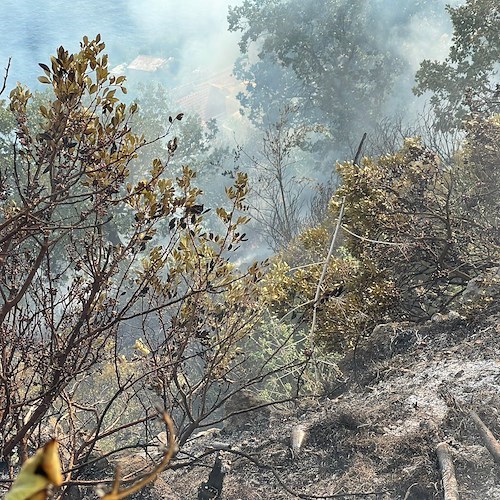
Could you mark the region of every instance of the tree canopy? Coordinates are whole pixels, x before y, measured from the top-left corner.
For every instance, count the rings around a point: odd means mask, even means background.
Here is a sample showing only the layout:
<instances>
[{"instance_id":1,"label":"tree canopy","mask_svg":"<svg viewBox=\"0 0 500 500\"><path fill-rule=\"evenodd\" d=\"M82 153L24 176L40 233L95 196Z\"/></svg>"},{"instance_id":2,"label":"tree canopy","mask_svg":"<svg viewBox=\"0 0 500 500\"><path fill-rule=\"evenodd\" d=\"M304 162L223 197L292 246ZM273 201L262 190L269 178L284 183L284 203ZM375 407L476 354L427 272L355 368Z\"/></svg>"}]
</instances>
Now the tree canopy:
<instances>
[{"instance_id":1,"label":"tree canopy","mask_svg":"<svg viewBox=\"0 0 500 500\"><path fill-rule=\"evenodd\" d=\"M498 96L500 80L498 75L500 60L500 4L495 0L467 0L466 4L456 7L447 7L453 26L452 46L446 59L442 62L427 59L422 62L416 76L416 85L414 91L418 96L427 92L431 93L430 101L437 118L437 126L442 130L448 130L459 127L470 109L470 98L487 98L496 93L496 98L490 102L492 112L500 110Z\"/></svg>"},{"instance_id":2,"label":"tree canopy","mask_svg":"<svg viewBox=\"0 0 500 500\"><path fill-rule=\"evenodd\" d=\"M250 117L256 122L276 119L284 103L292 102L300 107L300 118L308 123L323 123L329 127L335 141L346 144L358 140L360 128L373 121L389 93L396 73L401 64L396 54L383 44L374 27L372 19L372 6L365 0L348 1L342 0L323 0L311 2L296 0L248 0L241 5L231 8L228 17L230 30L242 32L240 47L243 56L236 68L238 78L248 82L246 95L242 96L242 103L249 109Z\"/></svg>"}]
</instances>

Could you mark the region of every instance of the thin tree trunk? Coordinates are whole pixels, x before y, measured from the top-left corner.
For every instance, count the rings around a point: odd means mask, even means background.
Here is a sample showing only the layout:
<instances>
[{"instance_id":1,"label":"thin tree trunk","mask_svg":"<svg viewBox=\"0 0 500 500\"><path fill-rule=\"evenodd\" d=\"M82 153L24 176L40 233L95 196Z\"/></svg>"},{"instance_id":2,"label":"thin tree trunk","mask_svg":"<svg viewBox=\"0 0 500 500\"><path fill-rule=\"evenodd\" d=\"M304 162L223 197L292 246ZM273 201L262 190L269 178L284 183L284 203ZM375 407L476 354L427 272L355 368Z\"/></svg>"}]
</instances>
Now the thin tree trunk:
<instances>
[{"instance_id":1,"label":"thin tree trunk","mask_svg":"<svg viewBox=\"0 0 500 500\"><path fill-rule=\"evenodd\" d=\"M343 214L344 214L346 197L345 199L345 195L342 199L336 226L332 237L327 256L324 262L322 271L317 286L313 304L313 314L310 331L309 332L309 341L313 351L313 360L315 364L317 373L315 341L314 337L317 319L317 311L319 300L321 295L322 285L327 272L328 266L335 248L335 244L342 224ZM367 134L364 133L353 160L354 165L358 165L362 150Z\"/></svg>"},{"instance_id":2,"label":"thin tree trunk","mask_svg":"<svg viewBox=\"0 0 500 500\"><path fill-rule=\"evenodd\" d=\"M455 474L455 470L451 456L450 449L447 443L442 442L437 445L436 450L442 477L444 492L444 500L459 500L458 486Z\"/></svg>"},{"instance_id":3,"label":"thin tree trunk","mask_svg":"<svg viewBox=\"0 0 500 500\"><path fill-rule=\"evenodd\" d=\"M495 462L500 465L500 444L489 429L483 422L479 416L472 409L469 413L477 428L479 432L484 444L493 457Z\"/></svg>"}]
</instances>

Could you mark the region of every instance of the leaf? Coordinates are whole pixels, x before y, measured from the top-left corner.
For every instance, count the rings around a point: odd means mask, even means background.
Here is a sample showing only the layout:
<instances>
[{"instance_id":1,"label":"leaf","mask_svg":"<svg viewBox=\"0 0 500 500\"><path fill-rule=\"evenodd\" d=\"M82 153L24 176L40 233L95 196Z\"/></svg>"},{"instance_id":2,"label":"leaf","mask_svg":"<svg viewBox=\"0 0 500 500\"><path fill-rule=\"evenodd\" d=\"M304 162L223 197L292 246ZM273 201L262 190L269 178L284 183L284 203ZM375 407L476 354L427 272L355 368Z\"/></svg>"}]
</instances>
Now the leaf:
<instances>
[{"instance_id":1,"label":"leaf","mask_svg":"<svg viewBox=\"0 0 500 500\"><path fill-rule=\"evenodd\" d=\"M49 485L60 486L63 482L57 441L53 440L48 442L45 446L37 451L35 455L27 460L23 465L19 474L5 498L5 500L44 500L46 497L45 491Z\"/></svg>"},{"instance_id":2,"label":"leaf","mask_svg":"<svg viewBox=\"0 0 500 500\"><path fill-rule=\"evenodd\" d=\"M45 72L48 74L46 75L50 74L50 70L48 66L47 65L43 63L39 63L39 65L44 71Z\"/></svg>"},{"instance_id":3,"label":"leaf","mask_svg":"<svg viewBox=\"0 0 500 500\"><path fill-rule=\"evenodd\" d=\"M139 338L138 340L137 338L134 344L134 349L138 351L143 355L145 356L149 355L151 351L150 350L144 342Z\"/></svg>"},{"instance_id":4,"label":"leaf","mask_svg":"<svg viewBox=\"0 0 500 500\"><path fill-rule=\"evenodd\" d=\"M49 84L51 83L49 79L45 76L39 76L38 79L41 83L45 84Z\"/></svg>"}]
</instances>

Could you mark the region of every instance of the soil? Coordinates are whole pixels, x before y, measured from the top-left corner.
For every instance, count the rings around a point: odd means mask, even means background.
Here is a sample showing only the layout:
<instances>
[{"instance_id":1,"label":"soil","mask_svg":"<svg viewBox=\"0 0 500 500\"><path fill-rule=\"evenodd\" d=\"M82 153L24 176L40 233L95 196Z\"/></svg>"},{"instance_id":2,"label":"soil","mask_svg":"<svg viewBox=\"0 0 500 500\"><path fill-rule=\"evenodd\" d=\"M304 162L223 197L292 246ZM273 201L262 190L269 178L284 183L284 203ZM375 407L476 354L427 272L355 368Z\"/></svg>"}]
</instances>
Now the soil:
<instances>
[{"instance_id":1,"label":"soil","mask_svg":"<svg viewBox=\"0 0 500 500\"><path fill-rule=\"evenodd\" d=\"M303 400L294 407L276 409L265 417L247 420L243 427L210 432L194 439L184 447L179 457L207 455L194 466L164 473L161 479L171 487L171 499L197 498L198 486L207 479L214 462L216 449L224 449L218 453L226 467L222 498L229 500L309 498L350 498L422 500L443 498L443 489L436 454L436 445L443 441L450 444L461 500L500 499L500 467L486 449L468 412L475 410L496 437L500 437L500 308L493 303L485 310L466 318L456 314L440 315L423 324L395 323L378 326L373 333L342 366L349 379L335 394L319 399ZM306 432L303 445L293 453L290 441L293 428Z\"/></svg>"},{"instance_id":2,"label":"soil","mask_svg":"<svg viewBox=\"0 0 500 500\"><path fill-rule=\"evenodd\" d=\"M206 430L197 434L181 448L170 469L161 474L154 484L134 495L131 500L181 500L198 498L199 487L207 481L217 456L222 461L224 473L222 495L202 497L241 500L308 498L362 498L372 500L410 500L443 499L444 495L435 446L445 441L451 450L461 500L500 500L500 467L485 447L469 412L475 411L498 440L500 435L500 280L498 289L488 292L489 298L484 297L484 288L473 282L471 287L472 305L462 304L461 315L455 312L435 315L432 320L422 323L390 323L380 325L339 365L345 377L327 396L300 400L293 405L244 414L238 419L229 419L225 428ZM131 470L152 470L150 461L138 456L139 463L132 462L133 457L123 457ZM95 492L86 491L80 496L75 491L74 499L96 499ZM191 465L178 467L188 461Z\"/></svg>"}]
</instances>

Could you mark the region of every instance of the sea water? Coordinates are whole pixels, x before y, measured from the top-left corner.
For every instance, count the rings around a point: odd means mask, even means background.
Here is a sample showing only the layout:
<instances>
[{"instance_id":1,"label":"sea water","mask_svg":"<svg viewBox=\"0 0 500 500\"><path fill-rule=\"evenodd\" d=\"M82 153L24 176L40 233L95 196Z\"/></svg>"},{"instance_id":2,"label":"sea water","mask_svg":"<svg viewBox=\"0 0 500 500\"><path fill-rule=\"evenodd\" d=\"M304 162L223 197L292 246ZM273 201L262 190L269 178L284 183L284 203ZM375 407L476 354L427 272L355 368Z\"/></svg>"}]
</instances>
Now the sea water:
<instances>
[{"instance_id":1,"label":"sea water","mask_svg":"<svg viewBox=\"0 0 500 500\"><path fill-rule=\"evenodd\" d=\"M60 45L73 52L78 50L80 42L85 34L91 39L100 33L110 59L110 68L127 66L139 55L163 58L169 61L168 70L161 73L162 82L168 87L182 84L203 67L210 66L209 71L214 71L223 66L231 65L237 53L237 42L227 32L227 6L240 2L227 0L215 0L208 2L201 0L90 0L0 0L0 69L6 67L8 59L12 58L9 72L8 89L12 88L18 80L32 88L42 88L36 78L43 73L37 64L41 62L47 63ZM152 75L142 74L146 79Z\"/></svg>"}]
</instances>

